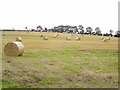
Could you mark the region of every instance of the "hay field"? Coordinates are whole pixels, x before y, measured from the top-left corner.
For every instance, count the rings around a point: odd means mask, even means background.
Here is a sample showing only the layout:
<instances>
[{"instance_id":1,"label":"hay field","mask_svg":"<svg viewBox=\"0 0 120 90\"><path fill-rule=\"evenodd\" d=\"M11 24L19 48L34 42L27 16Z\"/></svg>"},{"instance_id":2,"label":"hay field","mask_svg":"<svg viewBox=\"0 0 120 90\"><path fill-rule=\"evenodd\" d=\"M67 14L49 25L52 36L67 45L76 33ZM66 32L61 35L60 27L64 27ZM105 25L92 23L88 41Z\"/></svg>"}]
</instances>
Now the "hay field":
<instances>
[{"instance_id":1,"label":"hay field","mask_svg":"<svg viewBox=\"0 0 120 90\"><path fill-rule=\"evenodd\" d=\"M2 33L6 35L2 37L2 51L4 47L8 42L15 41L16 37L20 37L22 38L22 42L25 47L25 51L23 55L23 56L14 57L6 56L3 51L2 54L3 55L2 60L2 66L3 70L2 75L3 75L2 84L3 88L117 88L118 86L118 38L112 37L111 38L111 39L106 42L102 42L100 39L101 36L95 36L85 35L83 36L79 34L74 34L72 37L71 34L61 33L58 34L60 35L56 38L52 37L57 33L46 32L42 32L43 35L48 37L48 40L44 40L40 36L41 32L22 32L17 31L13 32L4 32ZM71 40L67 42L66 38L67 36L71 36ZM75 39L76 37L80 37L81 41L76 41Z\"/></svg>"}]
</instances>

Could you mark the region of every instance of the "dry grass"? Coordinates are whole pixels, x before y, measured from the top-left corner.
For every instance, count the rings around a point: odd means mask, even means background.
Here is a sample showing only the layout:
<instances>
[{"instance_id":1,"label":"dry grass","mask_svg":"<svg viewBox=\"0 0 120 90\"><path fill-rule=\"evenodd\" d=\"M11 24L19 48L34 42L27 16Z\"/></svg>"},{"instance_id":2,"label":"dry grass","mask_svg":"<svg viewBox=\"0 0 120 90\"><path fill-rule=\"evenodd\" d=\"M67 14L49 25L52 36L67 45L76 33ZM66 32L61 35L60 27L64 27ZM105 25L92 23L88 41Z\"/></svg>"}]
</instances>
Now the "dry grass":
<instances>
[{"instance_id":1,"label":"dry grass","mask_svg":"<svg viewBox=\"0 0 120 90\"><path fill-rule=\"evenodd\" d=\"M109 40L107 42L103 42L100 40L100 36L94 36L74 34L72 37L71 41L66 41L66 37L70 36L72 34L60 33L59 32L59 36L56 38L52 37L57 33L50 33L52 32L47 33L43 32L43 35L48 37L50 39L48 40L44 40L40 37L40 33L38 32L28 32L30 33L22 32L2 32L7 35L3 37L3 48L7 42L14 41L15 36L16 37L20 37L23 39L22 43L24 44L25 48L25 52L23 56L15 57L9 57L4 55L4 52L2 52L3 56L3 80L10 84L8 84L2 85L5 87L25 87L30 88L28 87L41 88L72 88L101 88L99 87L106 88L114 88L118 87L117 82L118 84L118 76L117 72L118 72L117 68L118 62L117 53L118 45L117 38L113 37ZM80 41L76 41L76 37L80 37L81 39ZM7 82L10 81L12 82Z\"/></svg>"}]
</instances>

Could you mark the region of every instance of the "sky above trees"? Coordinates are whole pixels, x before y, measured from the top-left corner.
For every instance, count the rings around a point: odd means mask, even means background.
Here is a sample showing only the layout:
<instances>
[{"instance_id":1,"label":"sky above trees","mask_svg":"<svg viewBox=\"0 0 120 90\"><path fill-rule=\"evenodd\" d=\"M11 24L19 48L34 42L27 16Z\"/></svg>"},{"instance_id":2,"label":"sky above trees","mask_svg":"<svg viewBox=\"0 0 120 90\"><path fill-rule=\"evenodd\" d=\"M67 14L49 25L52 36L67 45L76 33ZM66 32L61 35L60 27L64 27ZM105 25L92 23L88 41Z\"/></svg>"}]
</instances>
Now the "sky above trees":
<instances>
[{"instance_id":1,"label":"sky above trees","mask_svg":"<svg viewBox=\"0 0 120 90\"><path fill-rule=\"evenodd\" d=\"M110 31L108 30L114 30L114 32L118 30L118 1L120 0L1 0L0 3L0 13L1 11L0 20L0 29L13 29L11 28L18 29L25 29L26 25L28 28L29 29L34 28L34 29L39 25L41 25L43 28L48 27L46 28L51 28L55 26L62 25L70 25L75 26L82 25L86 28L87 27L92 27L92 28L94 31L96 27L100 27L102 33L106 33Z\"/></svg>"}]
</instances>

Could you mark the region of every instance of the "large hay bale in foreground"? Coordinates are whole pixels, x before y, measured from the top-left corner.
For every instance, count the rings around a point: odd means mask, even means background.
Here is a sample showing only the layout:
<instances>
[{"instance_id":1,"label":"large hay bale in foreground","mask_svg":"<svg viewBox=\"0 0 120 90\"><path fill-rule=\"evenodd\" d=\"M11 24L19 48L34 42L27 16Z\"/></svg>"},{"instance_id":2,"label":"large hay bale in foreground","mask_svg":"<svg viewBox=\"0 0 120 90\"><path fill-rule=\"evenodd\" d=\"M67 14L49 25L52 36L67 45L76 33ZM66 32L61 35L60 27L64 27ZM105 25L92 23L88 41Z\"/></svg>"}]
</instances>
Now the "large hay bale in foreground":
<instances>
[{"instance_id":1,"label":"large hay bale in foreground","mask_svg":"<svg viewBox=\"0 0 120 90\"><path fill-rule=\"evenodd\" d=\"M16 41L21 42L22 40L22 38L21 37L17 37L16 40Z\"/></svg>"},{"instance_id":2,"label":"large hay bale in foreground","mask_svg":"<svg viewBox=\"0 0 120 90\"><path fill-rule=\"evenodd\" d=\"M24 47L22 43L20 42L14 41L16 42L10 42L5 45L4 50L5 54L8 56L21 56L22 55L24 51Z\"/></svg>"}]
</instances>

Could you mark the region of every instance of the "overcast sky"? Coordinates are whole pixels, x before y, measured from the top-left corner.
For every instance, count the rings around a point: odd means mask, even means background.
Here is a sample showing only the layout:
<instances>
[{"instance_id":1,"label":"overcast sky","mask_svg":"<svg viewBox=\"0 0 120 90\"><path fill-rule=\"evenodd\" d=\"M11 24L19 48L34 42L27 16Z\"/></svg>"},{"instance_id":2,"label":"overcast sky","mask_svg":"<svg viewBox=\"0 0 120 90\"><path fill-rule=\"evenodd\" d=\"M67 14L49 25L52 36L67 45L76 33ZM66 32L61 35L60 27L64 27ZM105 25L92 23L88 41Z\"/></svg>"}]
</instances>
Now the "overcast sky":
<instances>
[{"instance_id":1,"label":"overcast sky","mask_svg":"<svg viewBox=\"0 0 120 90\"><path fill-rule=\"evenodd\" d=\"M35 26L41 25L44 29L44 27L51 28L55 26L62 25L70 25L74 26L83 25L85 28L90 26L91 27L94 29L99 26L103 33L109 32L110 28L111 29L115 31L118 30L118 1L120 0L0 0L0 29L12 29L10 28L19 29L23 29L27 26L30 30L31 28L35 29L37 27Z\"/></svg>"}]
</instances>

